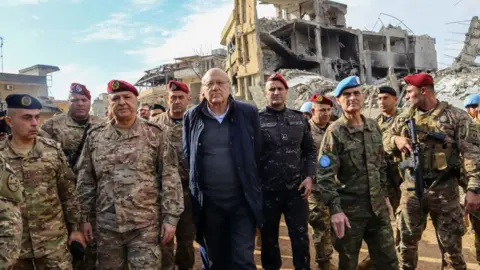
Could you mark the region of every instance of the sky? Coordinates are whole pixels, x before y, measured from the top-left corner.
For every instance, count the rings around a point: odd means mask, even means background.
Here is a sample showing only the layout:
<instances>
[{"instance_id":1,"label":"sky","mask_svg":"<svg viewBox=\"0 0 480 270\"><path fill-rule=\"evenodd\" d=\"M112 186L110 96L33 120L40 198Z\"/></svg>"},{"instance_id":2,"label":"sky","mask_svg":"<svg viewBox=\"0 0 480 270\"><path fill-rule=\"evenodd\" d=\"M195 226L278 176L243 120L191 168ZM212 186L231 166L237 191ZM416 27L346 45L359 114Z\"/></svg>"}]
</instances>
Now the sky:
<instances>
[{"instance_id":1,"label":"sky","mask_svg":"<svg viewBox=\"0 0 480 270\"><path fill-rule=\"evenodd\" d=\"M172 61L174 57L190 56L199 53L204 54L220 47L220 34L233 8L234 0L56 0L0 0L0 37L4 38L3 54L4 58L4 72L17 73L20 69L38 64L59 66L60 71L54 73L49 94L58 99L67 99L70 82L83 83L91 90L93 98L105 92L108 81L115 79L121 79L134 83L142 76L144 71ZM480 15L480 6L477 0L336 0L348 5L347 26L367 30L379 30L382 24L378 19L380 13L392 15L400 19L417 35L427 34L435 38L439 68L445 67L453 61L452 56L457 56L465 38L464 34L468 29L468 21L475 15ZM272 5L258 5L258 13L260 17L272 17L276 14ZM381 14L381 21L385 24L399 24L396 19ZM447 23L461 21L461 23Z\"/></svg>"}]
</instances>

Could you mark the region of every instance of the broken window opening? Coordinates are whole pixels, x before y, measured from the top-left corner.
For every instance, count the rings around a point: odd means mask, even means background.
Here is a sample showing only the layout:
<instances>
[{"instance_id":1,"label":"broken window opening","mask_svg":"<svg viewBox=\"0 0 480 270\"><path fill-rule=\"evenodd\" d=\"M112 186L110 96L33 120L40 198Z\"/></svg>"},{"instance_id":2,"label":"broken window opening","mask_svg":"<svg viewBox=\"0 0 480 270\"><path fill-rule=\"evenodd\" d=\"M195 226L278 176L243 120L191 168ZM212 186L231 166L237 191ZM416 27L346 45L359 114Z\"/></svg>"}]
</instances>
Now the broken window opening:
<instances>
[{"instance_id":1,"label":"broken window opening","mask_svg":"<svg viewBox=\"0 0 480 270\"><path fill-rule=\"evenodd\" d=\"M376 79L379 79L387 77L388 73L388 68L386 68L372 67L372 77Z\"/></svg>"},{"instance_id":2,"label":"broken window opening","mask_svg":"<svg viewBox=\"0 0 480 270\"><path fill-rule=\"evenodd\" d=\"M364 35L364 46L365 50L376 51L387 51L386 41L386 37L384 36L368 35Z\"/></svg>"},{"instance_id":3,"label":"broken window opening","mask_svg":"<svg viewBox=\"0 0 480 270\"><path fill-rule=\"evenodd\" d=\"M404 54L405 52L406 54L406 46L405 39L401 38L390 37L390 48L391 52Z\"/></svg>"}]
</instances>

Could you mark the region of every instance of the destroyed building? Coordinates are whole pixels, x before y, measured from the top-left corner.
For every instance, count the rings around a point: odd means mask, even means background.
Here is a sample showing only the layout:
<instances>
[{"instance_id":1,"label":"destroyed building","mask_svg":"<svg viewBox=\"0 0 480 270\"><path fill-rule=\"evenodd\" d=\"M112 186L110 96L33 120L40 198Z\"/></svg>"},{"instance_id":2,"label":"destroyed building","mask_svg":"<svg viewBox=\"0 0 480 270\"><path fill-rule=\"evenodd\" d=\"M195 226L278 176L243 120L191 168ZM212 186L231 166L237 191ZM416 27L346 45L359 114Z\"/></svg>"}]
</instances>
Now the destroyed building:
<instances>
[{"instance_id":1,"label":"destroyed building","mask_svg":"<svg viewBox=\"0 0 480 270\"><path fill-rule=\"evenodd\" d=\"M261 0L259 4L273 4L276 9L276 19L257 19L255 0L235 0L235 8L222 32L221 44L228 47L226 70L231 78L236 91L236 96L251 101L254 96L258 96L266 77L280 69L298 69L316 73L330 79L339 80L350 75L358 75L364 83L372 83L378 79L386 77L389 69L397 73L430 72L437 70L437 56L435 48L435 39L425 35L416 36L399 27L385 26L376 32L348 28L346 24L347 5L331 1L319 0Z\"/></svg>"},{"instance_id":2,"label":"destroyed building","mask_svg":"<svg viewBox=\"0 0 480 270\"><path fill-rule=\"evenodd\" d=\"M464 46L458 57L455 60L453 66L459 66L463 65L472 66L480 66L476 61L480 56L480 20L478 16L472 18L468 32L466 34L466 38L464 42Z\"/></svg>"},{"instance_id":3,"label":"destroyed building","mask_svg":"<svg viewBox=\"0 0 480 270\"><path fill-rule=\"evenodd\" d=\"M150 105L157 103L165 105L165 99L168 81L173 80L184 82L189 87L190 91L191 102L196 105L199 101L199 99L201 84L201 79L207 70L215 67L222 68L225 66L224 61L226 53L225 49L216 49L211 51L211 54L205 55L195 55L191 56L174 58L175 62L173 63L164 64L156 68L145 71L144 76L137 81L134 85L140 89L139 98L140 102L149 104Z\"/></svg>"}]
</instances>

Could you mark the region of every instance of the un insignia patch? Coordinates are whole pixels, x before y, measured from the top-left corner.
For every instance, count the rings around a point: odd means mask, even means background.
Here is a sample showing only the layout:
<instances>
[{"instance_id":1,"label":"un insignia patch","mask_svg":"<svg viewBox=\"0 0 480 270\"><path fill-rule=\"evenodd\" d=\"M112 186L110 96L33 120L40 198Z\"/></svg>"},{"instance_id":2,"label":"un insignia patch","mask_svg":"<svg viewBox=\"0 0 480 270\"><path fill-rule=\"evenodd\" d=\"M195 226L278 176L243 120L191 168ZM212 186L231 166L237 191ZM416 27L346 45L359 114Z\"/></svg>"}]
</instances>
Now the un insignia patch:
<instances>
[{"instance_id":1,"label":"un insignia patch","mask_svg":"<svg viewBox=\"0 0 480 270\"><path fill-rule=\"evenodd\" d=\"M319 162L319 166L322 168L326 168L330 166L331 164L331 160L328 156L324 155L323 154L320 158Z\"/></svg>"}]
</instances>

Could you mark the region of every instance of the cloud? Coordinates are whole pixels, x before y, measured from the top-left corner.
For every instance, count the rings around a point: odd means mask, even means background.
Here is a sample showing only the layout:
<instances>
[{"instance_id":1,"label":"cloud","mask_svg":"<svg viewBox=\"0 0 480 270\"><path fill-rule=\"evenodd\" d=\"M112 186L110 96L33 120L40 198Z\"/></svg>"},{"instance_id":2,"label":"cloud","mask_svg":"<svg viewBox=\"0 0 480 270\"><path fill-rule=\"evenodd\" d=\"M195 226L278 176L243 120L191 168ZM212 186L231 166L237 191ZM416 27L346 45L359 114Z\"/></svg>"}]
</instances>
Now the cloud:
<instances>
[{"instance_id":1,"label":"cloud","mask_svg":"<svg viewBox=\"0 0 480 270\"><path fill-rule=\"evenodd\" d=\"M48 1L49 0L1 0L0 2L0 6L11 6L28 5L32 5L44 3Z\"/></svg>"},{"instance_id":2,"label":"cloud","mask_svg":"<svg viewBox=\"0 0 480 270\"><path fill-rule=\"evenodd\" d=\"M117 12L110 14L109 18L86 29L77 34L81 36L76 36L73 40L86 42L90 41L107 40L115 40L124 41L133 39L136 35L136 33L140 26L142 26L142 23L134 23L130 22L131 14Z\"/></svg>"},{"instance_id":3,"label":"cloud","mask_svg":"<svg viewBox=\"0 0 480 270\"><path fill-rule=\"evenodd\" d=\"M173 57L178 57L192 55L199 52L204 53L210 53L211 49L215 49L221 47L220 43L221 33L229 17L233 10L233 5L232 1L219 0L217 1L196 0L185 6L195 12L185 17L182 21L183 25L178 29L173 29L170 35L164 40L163 44L156 46L148 46L150 43L143 47L126 51L130 55L136 55L143 58L143 62L152 65L157 65L173 61ZM272 17L275 11L272 5L259 8L258 12L260 18L265 15Z\"/></svg>"},{"instance_id":4,"label":"cloud","mask_svg":"<svg viewBox=\"0 0 480 270\"><path fill-rule=\"evenodd\" d=\"M151 5L155 4L159 2L159 0L131 0L132 4L137 5Z\"/></svg>"},{"instance_id":5,"label":"cloud","mask_svg":"<svg viewBox=\"0 0 480 270\"><path fill-rule=\"evenodd\" d=\"M61 70L52 74L53 78L51 92L56 99L61 100L66 100L69 94L68 90L72 82L84 83L90 91L94 99L101 93L106 93L106 87L109 81L113 79L119 79L127 81L133 84L143 75L144 69L110 72L98 66L85 66L74 63L67 63L59 66Z\"/></svg>"}]
</instances>

